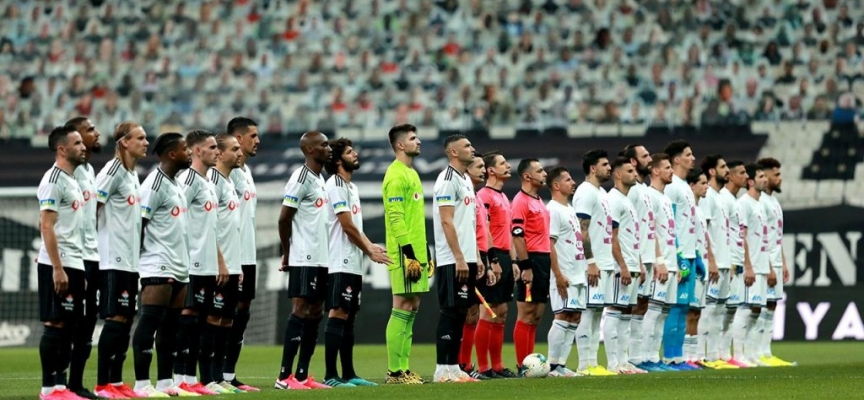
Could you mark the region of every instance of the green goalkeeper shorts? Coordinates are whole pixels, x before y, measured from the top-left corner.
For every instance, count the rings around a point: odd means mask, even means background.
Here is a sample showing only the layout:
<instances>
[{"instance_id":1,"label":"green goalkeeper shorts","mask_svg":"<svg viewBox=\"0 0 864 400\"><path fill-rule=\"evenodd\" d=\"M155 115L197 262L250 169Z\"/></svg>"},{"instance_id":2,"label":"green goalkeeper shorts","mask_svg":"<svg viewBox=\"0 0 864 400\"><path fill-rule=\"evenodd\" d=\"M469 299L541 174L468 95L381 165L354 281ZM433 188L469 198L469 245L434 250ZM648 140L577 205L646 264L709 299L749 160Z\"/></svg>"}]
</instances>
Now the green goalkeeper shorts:
<instances>
[{"instance_id":1,"label":"green goalkeeper shorts","mask_svg":"<svg viewBox=\"0 0 864 400\"><path fill-rule=\"evenodd\" d=\"M393 267L389 270L392 292L394 295L419 294L429 292L429 280L427 264L425 263L421 263L423 270L420 279L416 282L412 282L406 275L404 263L400 262L398 266Z\"/></svg>"}]
</instances>

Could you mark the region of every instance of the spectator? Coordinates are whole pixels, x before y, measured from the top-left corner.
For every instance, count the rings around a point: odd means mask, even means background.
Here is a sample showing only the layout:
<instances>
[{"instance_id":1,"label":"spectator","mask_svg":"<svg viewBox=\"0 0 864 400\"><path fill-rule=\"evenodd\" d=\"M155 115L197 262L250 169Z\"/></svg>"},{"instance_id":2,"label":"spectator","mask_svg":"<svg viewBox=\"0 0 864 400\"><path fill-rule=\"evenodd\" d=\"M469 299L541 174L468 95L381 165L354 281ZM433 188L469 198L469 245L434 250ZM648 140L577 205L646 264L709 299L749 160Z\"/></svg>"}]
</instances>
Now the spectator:
<instances>
[{"instance_id":1,"label":"spectator","mask_svg":"<svg viewBox=\"0 0 864 400\"><path fill-rule=\"evenodd\" d=\"M823 96L818 96L810 110L807 112L806 117L807 120L820 121L828 120L832 118L832 111L828 107L828 103Z\"/></svg>"},{"instance_id":2,"label":"spectator","mask_svg":"<svg viewBox=\"0 0 864 400\"><path fill-rule=\"evenodd\" d=\"M797 79L793 72L794 66L792 62L787 60L783 62L783 74L775 81L779 84L783 84L787 85L790 84L794 84L797 80Z\"/></svg>"},{"instance_id":3,"label":"spectator","mask_svg":"<svg viewBox=\"0 0 864 400\"><path fill-rule=\"evenodd\" d=\"M844 93L839 98L837 102L837 106L833 111L831 120L833 124L849 124L858 122L858 113L856 109L856 100L853 94L849 93Z\"/></svg>"},{"instance_id":4,"label":"spectator","mask_svg":"<svg viewBox=\"0 0 864 400\"><path fill-rule=\"evenodd\" d=\"M755 120L766 122L779 122L781 118L780 112L776 109L775 105L775 101L773 97L769 96L763 96L762 100L760 103L759 108L755 116Z\"/></svg>"},{"instance_id":5,"label":"spectator","mask_svg":"<svg viewBox=\"0 0 864 400\"><path fill-rule=\"evenodd\" d=\"M778 46L776 41L770 41L767 45L764 52L763 51L763 56L767 61L770 65L775 66L780 65L782 58L779 51Z\"/></svg>"},{"instance_id":6,"label":"spectator","mask_svg":"<svg viewBox=\"0 0 864 400\"><path fill-rule=\"evenodd\" d=\"M801 100L802 100L800 96L795 95L790 98L786 109L782 114L781 119L785 121L803 121L805 118L805 114L801 104Z\"/></svg>"}]
</instances>

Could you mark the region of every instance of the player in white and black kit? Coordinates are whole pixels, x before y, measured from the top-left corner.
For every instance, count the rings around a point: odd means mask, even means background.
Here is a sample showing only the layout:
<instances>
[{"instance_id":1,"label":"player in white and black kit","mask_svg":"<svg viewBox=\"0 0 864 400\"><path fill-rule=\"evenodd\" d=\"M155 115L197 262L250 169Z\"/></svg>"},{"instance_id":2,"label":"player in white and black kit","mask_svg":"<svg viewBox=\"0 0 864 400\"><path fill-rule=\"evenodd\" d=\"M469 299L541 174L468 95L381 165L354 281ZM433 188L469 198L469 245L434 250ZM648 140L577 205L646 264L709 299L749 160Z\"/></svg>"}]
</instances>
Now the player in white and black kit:
<instances>
[{"instance_id":1,"label":"player in white and black kit","mask_svg":"<svg viewBox=\"0 0 864 400\"><path fill-rule=\"evenodd\" d=\"M81 189L84 200L83 209L83 255L85 271L85 279L87 283L84 304L84 316L79 322L73 342L69 372L68 389L79 396L90 399L95 399L99 397L83 386L83 376L86 363L90 356L92 348L92 338L97 319L98 307L98 292L100 284L99 261L99 254L97 249L95 172L89 161L92 154L100 152L99 132L90 120L85 117L76 117L66 122L65 126L76 130L81 136L85 146L85 162L75 169L74 176Z\"/></svg>"},{"instance_id":2,"label":"player in white and black kit","mask_svg":"<svg viewBox=\"0 0 864 400\"><path fill-rule=\"evenodd\" d=\"M769 285L767 293L767 306L761 311L759 321L761 334L759 346L759 360L770 366L790 366L795 365L773 355L771 349L771 343L773 336L773 320L777 303L784 298L784 286L790 279L790 275L783 250L783 213L782 208L775 194L781 192L782 179L780 169L782 164L774 158L769 157L760 159L756 162L763 170L768 181L759 202L764 206L769 229L770 259L774 278L769 277L769 282L776 281L775 285Z\"/></svg>"},{"instance_id":3,"label":"player in white and black kit","mask_svg":"<svg viewBox=\"0 0 864 400\"><path fill-rule=\"evenodd\" d=\"M576 373L568 368L566 364L574 342L580 351L587 351L590 346L590 335L580 324L581 313L585 310L587 303L586 270L587 266L581 233L575 210L570 203L577 186L565 167L556 167L549 171L547 181L552 197L546 206L550 214L551 270L554 280L550 281L549 301L555 318L548 334L548 360L550 364L550 377L576 377Z\"/></svg>"},{"instance_id":4,"label":"player in white and black kit","mask_svg":"<svg viewBox=\"0 0 864 400\"><path fill-rule=\"evenodd\" d=\"M140 397L164 397L170 394L178 394L171 376L179 315L184 304L189 273L189 247L187 233L187 201L180 183L175 180L178 172L190 166L191 154L182 135L174 132L161 134L155 141L153 151L159 158L159 166L142 182L141 191L142 242L139 271L141 287L141 318L133 336L133 348L136 380L135 391ZM149 377L155 333L160 332L156 341L157 363L157 388L151 384Z\"/></svg>"},{"instance_id":5,"label":"player in white and black kit","mask_svg":"<svg viewBox=\"0 0 864 400\"><path fill-rule=\"evenodd\" d=\"M230 178L234 184L240 203L238 210L240 215L240 260L242 267L242 279L238 286L238 299L237 308L228 341L226 353L223 378L234 386L246 392L260 390L236 379L236 366L242 347L245 333L250 317L250 309L252 302L256 295L257 285L256 211L257 203L257 191L248 161L257 154L260 140L256 121L243 117L235 117L228 122L226 132L237 139L241 148L242 156L239 167L231 171Z\"/></svg>"},{"instance_id":6,"label":"player in white and black kit","mask_svg":"<svg viewBox=\"0 0 864 400\"><path fill-rule=\"evenodd\" d=\"M234 304L226 304L220 289L228 283L228 266L217 241L217 216L219 200L215 186L208 176L210 168L216 165L219 152L214 133L203 130L194 130L187 133L185 141L192 154L191 167L178 172L176 179L184 193L188 210L186 214L189 226L195 228L186 230L189 247L189 282L183 308L178 322L176 355L173 362L174 384L177 389L200 394L218 394L235 392L236 388L218 385L222 380L221 361L218 375L214 376L214 361L224 357L224 344L227 340L227 329L221 328L221 318L226 313L233 315ZM196 372L200 362L201 384L197 383ZM217 342L222 351L215 351Z\"/></svg>"},{"instance_id":7,"label":"player in white and black kit","mask_svg":"<svg viewBox=\"0 0 864 400\"><path fill-rule=\"evenodd\" d=\"M40 228L42 242L37 260L40 318L45 327L40 341L40 356L42 371L42 384L40 400L78 400L83 399L66 388L66 374L69 363L76 326L84 314L83 304L86 285L83 258L83 247L81 231L84 227L84 201L81 189L73 176L75 169L86 161L86 149L80 134L71 127L57 127L51 131L48 141L49 147L55 154L55 163L44 175L39 185L37 193L40 211Z\"/></svg>"},{"instance_id":8,"label":"player in white and black kit","mask_svg":"<svg viewBox=\"0 0 864 400\"><path fill-rule=\"evenodd\" d=\"M630 318L630 331L628 347L628 360L634 371L644 371L636 366L645 361L642 352L643 326L644 316L647 311L650 296L651 284L654 274L654 265L657 258L662 257L662 253L658 252L655 236L655 221L648 183L651 173L650 167L652 158L645 146L632 144L625 147L619 155L630 160L637 172L637 183L630 188L627 196L633 204L640 226L640 238L639 242L641 262L645 274L639 279L637 299Z\"/></svg>"},{"instance_id":9,"label":"player in white and black kit","mask_svg":"<svg viewBox=\"0 0 864 400\"><path fill-rule=\"evenodd\" d=\"M630 338L630 315L636 304L638 288L645 273L641 261L641 252L640 245L642 237L640 220L632 202L628 196L631 188L638 183L636 169L629 158L619 157L612 164L614 186L607 195L611 211L613 232L612 237L612 254L615 261L615 272L612 297L606 300L610 305L606 311L606 319L603 329L608 369L619 374L632 374L645 372L629 362L628 349Z\"/></svg>"},{"instance_id":10,"label":"player in white and black kit","mask_svg":"<svg viewBox=\"0 0 864 400\"><path fill-rule=\"evenodd\" d=\"M597 353L599 349L600 325L603 309L611 300L613 295L614 260L612 256L612 219L606 191L599 185L611 178L611 168L607 153L601 149L595 149L584 154L582 158L582 166L587 179L577 187L573 200L573 206L578 216L587 259L588 301L587 308L582 314L581 324L588 324L591 340L590 349L586 352L579 351L580 364L577 373L581 375L593 375L604 376L617 374L597 364Z\"/></svg>"},{"instance_id":11,"label":"player in white and black kit","mask_svg":"<svg viewBox=\"0 0 864 400\"><path fill-rule=\"evenodd\" d=\"M278 389L307 389L330 388L309 377L309 363L314 352L323 311L324 301L327 297L329 254L327 224L327 211L328 203L322 171L325 163L331 161L332 153L326 135L315 131L304 133L300 140L300 147L305 156L305 164L294 171L286 184L278 226L283 256L280 270L289 272L289 285L288 294L292 301L292 312L286 326L280 374L274 386ZM292 374L294 359L299 349L299 355L296 374Z\"/></svg>"},{"instance_id":12,"label":"player in white and black kit","mask_svg":"<svg viewBox=\"0 0 864 400\"><path fill-rule=\"evenodd\" d=\"M134 391L123 382L123 366L129 346L132 323L137 310L138 284L139 277L138 272L142 225L140 201L140 185L136 168L138 160L146 157L148 144L145 130L136 122L123 122L116 127L113 136L116 148L115 157L107 162L97 175L95 185L97 193L97 237L100 262L99 313L104 322L99 339L97 357L97 378L95 393L103 398L132 398L136 396Z\"/></svg>"},{"instance_id":13,"label":"player in white and black kit","mask_svg":"<svg viewBox=\"0 0 864 400\"><path fill-rule=\"evenodd\" d=\"M378 385L359 377L354 369L353 356L355 322L357 314L360 309L360 299L362 290L365 255L374 262L387 265L392 263L383 247L371 242L363 232L362 210L358 188L352 181L353 174L360 166L358 154L350 140L341 138L330 142L333 157L324 165L330 176L324 185L328 199L329 249L328 265L329 269L327 305L329 312L328 319L325 329L325 362L326 370L324 384L333 387L377 386ZM341 359L342 375L338 374L336 362L337 357Z\"/></svg>"},{"instance_id":14,"label":"player in white and black kit","mask_svg":"<svg viewBox=\"0 0 864 400\"><path fill-rule=\"evenodd\" d=\"M744 266L743 279L744 287L742 299L733 321L734 348L736 359L753 366L768 366L759 359L758 349L759 337L757 322L762 308L767 304L767 288L774 285L768 280L773 274L770 260L768 227L763 205L758 202L767 184L767 178L762 168L754 163L744 166L748 177L747 192L737 200L740 212L742 231L744 238ZM772 278L776 281L776 275Z\"/></svg>"},{"instance_id":15,"label":"player in white and black kit","mask_svg":"<svg viewBox=\"0 0 864 400\"><path fill-rule=\"evenodd\" d=\"M450 164L439 174L434 187L433 204L433 224L437 269L437 278L436 282L440 312L436 333L436 369L433 376L434 382L462 382L477 381L458 367L458 360L464 324L468 309L476 302L475 279L479 270L485 270L476 241L476 204L475 195L471 182L465 174L468 167L474 160L474 148L465 136L456 134L446 138L443 145Z\"/></svg>"},{"instance_id":16,"label":"player in white and black kit","mask_svg":"<svg viewBox=\"0 0 864 400\"><path fill-rule=\"evenodd\" d=\"M719 348L720 359L731 365L738 367L745 367L749 365L742 360L738 360L738 355L733 359L731 350L733 337L731 329L734 316L742 300L744 289L744 239L740 211L737 199L738 194L741 189L746 189L748 184L748 177L743 161L729 161L727 165L729 172L727 183L720 191L719 199L722 207L726 210L726 214L729 218L730 258L731 267L730 272L732 276L730 283L729 298L726 305L726 311L721 328L720 350Z\"/></svg>"},{"instance_id":17,"label":"player in white and black kit","mask_svg":"<svg viewBox=\"0 0 864 400\"><path fill-rule=\"evenodd\" d=\"M718 270L715 263L711 268L705 267L714 262L709 241L707 237L707 221L703 215L699 206L701 200L705 197L708 190L707 178L701 168L693 168L685 178L690 187L697 206L695 212L697 223L695 232L697 241L696 248L695 270L706 272L701 274L697 273L695 277L693 295L690 300L684 344L684 353L687 364L694 367L702 368L705 357L705 349L706 321L708 317L703 312L706 302L708 281L715 281L718 277Z\"/></svg>"}]
</instances>

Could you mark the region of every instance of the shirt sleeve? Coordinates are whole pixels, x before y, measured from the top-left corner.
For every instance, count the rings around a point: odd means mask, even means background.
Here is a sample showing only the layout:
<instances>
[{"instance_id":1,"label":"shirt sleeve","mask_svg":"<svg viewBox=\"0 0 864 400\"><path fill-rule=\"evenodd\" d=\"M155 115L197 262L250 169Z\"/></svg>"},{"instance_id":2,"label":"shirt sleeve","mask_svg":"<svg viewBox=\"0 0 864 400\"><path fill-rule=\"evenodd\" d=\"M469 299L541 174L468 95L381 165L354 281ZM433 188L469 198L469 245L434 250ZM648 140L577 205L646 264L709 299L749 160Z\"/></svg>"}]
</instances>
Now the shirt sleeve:
<instances>
[{"instance_id":1,"label":"shirt sleeve","mask_svg":"<svg viewBox=\"0 0 864 400\"><path fill-rule=\"evenodd\" d=\"M741 201L738 202L739 216L739 223L741 227L746 228L750 225L750 221L751 213L750 206Z\"/></svg>"},{"instance_id":2,"label":"shirt sleeve","mask_svg":"<svg viewBox=\"0 0 864 400\"><path fill-rule=\"evenodd\" d=\"M438 205L438 207L455 207L457 199L457 195L456 186L457 182L454 178L450 180L444 180L440 185L436 185L434 194Z\"/></svg>"},{"instance_id":3,"label":"shirt sleeve","mask_svg":"<svg viewBox=\"0 0 864 400\"><path fill-rule=\"evenodd\" d=\"M333 208L335 214L339 214L345 212L349 212L351 211L350 207L348 203L348 191L346 187L341 187L334 185L327 187L327 193L328 199Z\"/></svg>"},{"instance_id":4,"label":"shirt sleeve","mask_svg":"<svg viewBox=\"0 0 864 400\"><path fill-rule=\"evenodd\" d=\"M95 186L97 193L97 199L98 203L106 203L111 194L113 194L117 187L118 177L121 175L117 173L113 174L105 173L101 173L96 177Z\"/></svg>"},{"instance_id":5,"label":"shirt sleeve","mask_svg":"<svg viewBox=\"0 0 864 400\"><path fill-rule=\"evenodd\" d=\"M593 211L591 206L596 202L596 194L589 191L583 191L583 193L577 193L577 195L574 199L574 207L576 211L578 218L583 219L591 219L592 217Z\"/></svg>"},{"instance_id":6,"label":"shirt sleeve","mask_svg":"<svg viewBox=\"0 0 864 400\"><path fill-rule=\"evenodd\" d=\"M294 174L289 180L285 187L282 205L287 207L298 208L301 200L307 195L307 190L306 186L298 181Z\"/></svg>"},{"instance_id":7,"label":"shirt sleeve","mask_svg":"<svg viewBox=\"0 0 864 400\"><path fill-rule=\"evenodd\" d=\"M386 177L382 186L382 191L384 203L385 217L389 223L390 231L386 232L394 237L400 247L408 244L408 228L405 222L405 184L401 178L391 177Z\"/></svg>"},{"instance_id":8,"label":"shirt sleeve","mask_svg":"<svg viewBox=\"0 0 864 400\"><path fill-rule=\"evenodd\" d=\"M618 228L622 218L622 214L625 212L625 208L622 205L619 199L615 196L616 198L611 199L610 203L612 222L612 226L614 230Z\"/></svg>"},{"instance_id":9,"label":"shirt sleeve","mask_svg":"<svg viewBox=\"0 0 864 400\"><path fill-rule=\"evenodd\" d=\"M525 222L528 212L527 202L523 201L517 196L514 200L511 206L512 208L512 235L515 237L524 237Z\"/></svg>"},{"instance_id":10,"label":"shirt sleeve","mask_svg":"<svg viewBox=\"0 0 864 400\"><path fill-rule=\"evenodd\" d=\"M700 200L699 207L703 218L707 221L712 221L716 219L717 204L716 200L716 196L707 196Z\"/></svg>"},{"instance_id":11,"label":"shirt sleeve","mask_svg":"<svg viewBox=\"0 0 864 400\"><path fill-rule=\"evenodd\" d=\"M187 202L187 207L191 207L198 193L201 189L201 185L196 181L195 176L190 174L195 174L197 173L188 169L187 174L183 180L178 180L182 189Z\"/></svg>"},{"instance_id":12,"label":"shirt sleeve","mask_svg":"<svg viewBox=\"0 0 864 400\"><path fill-rule=\"evenodd\" d=\"M162 202L161 193L157 190L153 190L151 185L147 185L141 192L141 217L147 219L151 219L155 210L160 206Z\"/></svg>"},{"instance_id":13,"label":"shirt sleeve","mask_svg":"<svg viewBox=\"0 0 864 400\"><path fill-rule=\"evenodd\" d=\"M562 233L562 223L563 215L554 207L548 208L550 217L550 222L549 226L550 232L549 234L551 239L557 240L561 237Z\"/></svg>"},{"instance_id":14,"label":"shirt sleeve","mask_svg":"<svg viewBox=\"0 0 864 400\"><path fill-rule=\"evenodd\" d=\"M59 212L59 205L62 198L62 194L59 185L56 183L49 182L40 185L37 191L37 196L39 201L40 211L50 211Z\"/></svg>"}]
</instances>

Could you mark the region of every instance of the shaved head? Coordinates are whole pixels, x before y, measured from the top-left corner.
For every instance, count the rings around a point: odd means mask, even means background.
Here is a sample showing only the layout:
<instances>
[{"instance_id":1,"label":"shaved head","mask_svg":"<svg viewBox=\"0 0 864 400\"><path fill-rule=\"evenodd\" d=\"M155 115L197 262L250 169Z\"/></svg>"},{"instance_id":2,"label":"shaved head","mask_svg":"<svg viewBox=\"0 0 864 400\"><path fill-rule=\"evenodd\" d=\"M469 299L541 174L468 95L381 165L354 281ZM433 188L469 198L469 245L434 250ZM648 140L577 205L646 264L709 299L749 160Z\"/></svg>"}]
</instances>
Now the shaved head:
<instances>
[{"instance_id":1,"label":"shaved head","mask_svg":"<svg viewBox=\"0 0 864 400\"><path fill-rule=\"evenodd\" d=\"M310 147L314 147L322 142L327 141L327 137L323 133L316 131L310 131L303 134L300 139L300 147L304 154L308 154Z\"/></svg>"}]
</instances>

